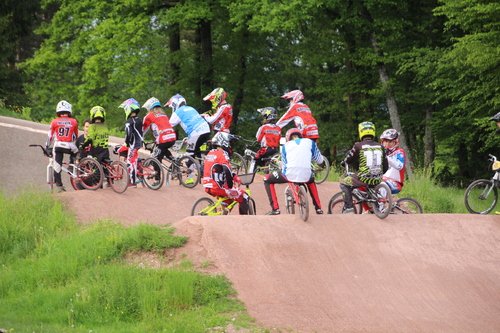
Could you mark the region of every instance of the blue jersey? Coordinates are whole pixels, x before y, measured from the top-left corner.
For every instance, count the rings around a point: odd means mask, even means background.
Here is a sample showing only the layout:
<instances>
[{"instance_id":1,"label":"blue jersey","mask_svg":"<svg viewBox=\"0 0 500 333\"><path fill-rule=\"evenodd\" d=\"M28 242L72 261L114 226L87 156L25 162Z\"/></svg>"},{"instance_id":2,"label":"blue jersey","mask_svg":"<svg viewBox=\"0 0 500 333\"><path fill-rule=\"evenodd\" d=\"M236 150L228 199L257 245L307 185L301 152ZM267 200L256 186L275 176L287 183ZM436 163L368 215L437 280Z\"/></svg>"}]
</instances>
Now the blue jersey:
<instances>
[{"instance_id":1,"label":"blue jersey","mask_svg":"<svg viewBox=\"0 0 500 333\"><path fill-rule=\"evenodd\" d=\"M210 128L208 124L198 112L192 107L186 105L179 107L176 111L172 113L170 120L171 125L174 126L180 124L189 137L196 136L210 132Z\"/></svg>"}]
</instances>

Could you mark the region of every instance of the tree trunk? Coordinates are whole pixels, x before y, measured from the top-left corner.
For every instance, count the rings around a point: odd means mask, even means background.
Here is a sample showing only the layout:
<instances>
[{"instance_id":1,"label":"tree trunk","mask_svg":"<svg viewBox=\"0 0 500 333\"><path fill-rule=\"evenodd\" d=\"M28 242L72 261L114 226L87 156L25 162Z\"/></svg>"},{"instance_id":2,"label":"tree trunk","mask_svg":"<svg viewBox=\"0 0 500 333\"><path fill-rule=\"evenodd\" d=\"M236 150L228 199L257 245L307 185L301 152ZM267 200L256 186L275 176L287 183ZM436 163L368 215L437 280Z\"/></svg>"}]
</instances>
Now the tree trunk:
<instances>
[{"instance_id":1,"label":"tree trunk","mask_svg":"<svg viewBox=\"0 0 500 333\"><path fill-rule=\"evenodd\" d=\"M424 160L424 169L429 168L432 164L434 160L435 156L435 144L431 126L432 116L433 118L433 112L434 106L431 104L429 104L426 110L425 132L424 151L425 149Z\"/></svg>"},{"instance_id":2,"label":"tree trunk","mask_svg":"<svg viewBox=\"0 0 500 333\"><path fill-rule=\"evenodd\" d=\"M378 63L378 68L380 80L384 89L386 97L386 101L389 112L390 118L392 125L400 134L399 144L401 148L405 150L406 154L406 171L410 179L413 178L413 160L411 156L401 124L398 110L395 98L389 81L390 81L389 75L386 67L384 62ZM376 36L372 33L370 37L371 43L374 50L377 55L381 58L384 58L380 51L377 44L377 40Z\"/></svg>"},{"instance_id":3,"label":"tree trunk","mask_svg":"<svg viewBox=\"0 0 500 333\"><path fill-rule=\"evenodd\" d=\"M179 25L180 24L176 23L171 25L169 29L169 44L170 54L174 54L180 50L180 30ZM175 85L178 81L180 72L180 68L178 64L174 61L170 65L170 69L171 71L169 83L171 86Z\"/></svg>"},{"instance_id":4,"label":"tree trunk","mask_svg":"<svg viewBox=\"0 0 500 333\"><path fill-rule=\"evenodd\" d=\"M242 34L241 39L241 52L238 64L239 72L238 80L238 84L236 88L236 93L233 104L233 119L231 127L231 131L233 131L237 128L238 120L238 116L241 110L241 106L243 101L244 93L244 87L247 68L246 67L246 58L245 45L247 45L249 37L248 31L245 30Z\"/></svg>"}]
</instances>

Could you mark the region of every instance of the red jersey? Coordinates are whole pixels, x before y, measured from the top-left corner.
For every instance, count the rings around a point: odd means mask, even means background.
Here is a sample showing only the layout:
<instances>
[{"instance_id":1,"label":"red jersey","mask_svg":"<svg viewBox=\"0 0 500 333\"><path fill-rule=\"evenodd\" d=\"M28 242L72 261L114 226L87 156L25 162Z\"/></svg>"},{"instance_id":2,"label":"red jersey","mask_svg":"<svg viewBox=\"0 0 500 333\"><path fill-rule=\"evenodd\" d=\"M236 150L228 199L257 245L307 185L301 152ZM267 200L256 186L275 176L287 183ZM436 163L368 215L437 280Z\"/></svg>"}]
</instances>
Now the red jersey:
<instances>
[{"instance_id":1,"label":"red jersey","mask_svg":"<svg viewBox=\"0 0 500 333\"><path fill-rule=\"evenodd\" d=\"M220 131L229 133L231 124L232 123L233 113L232 106L227 103L222 105L221 105L213 116L205 115L204 118L208 123L213 125L213 131Z\"/></svg>"},{"instance_id":2,"label":"red jersey","mask_svg":"<svg viewBox=\"0 0 500 333\"><path fill-rule=\"evenodd\" d=\"M298 102L289 108L287 112L278 120L277 125L281 128L285 127L287 124L293 120L296 128L298 128L302 133L302 137L307 138L314 139L319 138L319 133L316 121L311 112L310 108L302 102Z\"/></svg>"},{"instance_id":3,"label":"red jersey","mask_svg":"<svg viewBox=\"0 0 500 333\"><path fill-rule=\"evenodd\" d=\"M256 139L261 143L261 147L266 147L277 148L279 145L281 137L281 128L275 124L265 124L260 127L256 135Z\"/></svg>"},{"instance_id":4,"label":"red jersey","mask_svg":"<svg viewBox=\"0 0 500 333\"><path fill-rule=\"evenodd\" d=\"M78 123L76 119L69 117L59 117L54 119L51 123L47 141L46 144L47 147L54 141L73 143L75 142L78 136Z\"/></svg>"},{"instance_id":5,"label":"red jersey","mask_svg":"<svg viewBox=\"0 0 500 333\"><path fill-rule=\"evenodd\" d=\"M229 157L227 152L223 150L217 149L212 149L206 156L204 161L203 186L206 188L214 188L212 189L222 188L227 189L233 186L231 169Z\"/></svg>"},{"instance_id":6,"label":"red jersey","mask_svg":"<svg viewBox=\"0 0 500 333\"><path fill-rule=\"evenodd\" d=\"M151 129L156 140L156 143L159 144L176 140L176 135L174 131L167 115L162 113L157 114L150 112L144 117L143 122L143 135L145 135L148 130Z\"/></svg>"}]
</instances>

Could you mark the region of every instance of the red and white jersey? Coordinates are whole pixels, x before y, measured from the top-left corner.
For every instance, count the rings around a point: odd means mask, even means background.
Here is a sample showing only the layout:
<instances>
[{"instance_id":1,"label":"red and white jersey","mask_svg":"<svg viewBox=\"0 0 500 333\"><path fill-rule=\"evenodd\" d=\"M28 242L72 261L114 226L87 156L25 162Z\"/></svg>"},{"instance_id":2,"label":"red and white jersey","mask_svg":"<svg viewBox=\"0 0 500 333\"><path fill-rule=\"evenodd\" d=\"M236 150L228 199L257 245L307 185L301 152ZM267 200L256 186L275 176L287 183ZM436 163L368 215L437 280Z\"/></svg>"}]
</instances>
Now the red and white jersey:
<instances>
[{"instance_id":1,"label":"red and white jersey","mask_svg":"<svg viewBox=\"0 0 500 333\"><path fill-rule=\"evenodd\" d=\"M302 137L307 138L314 139L319 138L319 133L317 123L311 112L310 108L302 102L298 102L290 107L286 113L278 120L277 125L281 128L285 127L287 124L293 120L296 128L298 128L302 133Z\"/></svg>"},{"instance_id":2,"label":"red and white jersey","mask_svg":"<svg viewBox=\"0 0 500 333\"><path fill-rule=\"evenodd\" d=\"M151 129L156 140L156 143L159 144L176 140L176 134L171 124L167 115L162 113L157 114L150 112L144 117L143 122L143 135L145 135L148 130Z\"/></svg>"},{"instance_id":3,"label":"red and white jersey","mask_svg":"<svg viewBox=\"0 0 500 333\"><path fill-rule=\"evenodd\" d=\"M260 127L257 132L256 137L257 141L261 142L261 147L266 147L277 148L279 145L281 137L281 128L275 124L265 124Z\"/></svg>"},{"instance_id":4,"label":"red and white jersey","mask_svg":"<svg viewBox=\"0 0 500 333\"><path fill-rule=\"evenodd\" d=\"M383 174L383 180L390 179L399 183L402 185L404 184L405 162L405 151L400 148L396 148L393 152L386 155L389 167L387 171Z\"/></svg>"},{"instance_id":5,"label":"red and white jersey","mask_svg":"<svg viewBox=\"0 0 500 333\"><path fill-rule=\"evenodd\" d=\"M69 117L59 117L54 119L51 123L47 141L45 146L48 147L54 141L56 142L55 147L58 142L74 143L78 136L78 123L76 119ZM65 146L61 146L65 148L70 148Z\"/></svg>"},{"instance_id":6,"label":"red and white jersey","mask_svg":"<svg viewBox=\"0 0 500 333\"><path fill-rule=\"evenodd\" d=\"M232 122L233 114L233 110L231 105L227 103L218 107L218 108L215 114L211 116L204 114L204 118L208 123L213 125L213 131L220 131L230 133L230 127Z\"/></svg>"},{"instance_id":7,"label":"red and white jersey","mask_svg":"<svg viewBox=\"0 0 500 333\"><path fill-rule=\"evenodd\" d=\"M223 150L217 149L212 149L206 156L204 162L203 175L203 179L202 183L205 188L211 188L215 189L220 188L232 188L232 175L229 156L227 152Z\"/></svg>"}]
</instances>

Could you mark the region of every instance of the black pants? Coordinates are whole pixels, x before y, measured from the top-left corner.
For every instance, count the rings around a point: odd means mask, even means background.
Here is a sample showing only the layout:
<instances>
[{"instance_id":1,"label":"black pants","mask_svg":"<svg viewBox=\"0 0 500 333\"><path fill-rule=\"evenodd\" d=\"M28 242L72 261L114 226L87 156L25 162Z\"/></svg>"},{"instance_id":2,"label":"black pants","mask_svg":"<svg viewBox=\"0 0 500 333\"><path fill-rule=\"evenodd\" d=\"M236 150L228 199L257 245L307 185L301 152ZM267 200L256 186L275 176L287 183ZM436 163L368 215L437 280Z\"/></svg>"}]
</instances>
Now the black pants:
<instances>
[{"instance_id":1,"label":"black pants","mask_svg":"<svg viewBox=\"0 0 500 333\"><path fill-rule=\"evenodd\" d=\"M153 157L159 160L158 161L162 162L162 159L165 157L170 160L172 160L172 154L169 149L171 147L175 144L175 140L167 142L158 144L157 144L154 151L153 152L152 157Z\"/></svg>"},{"instance_id":2,"label":"black pants","mask_svg":"<svg viewBox=\"0 0 500 333\"><path fill-rule=\"evenodd\" d=\"M75 152L74 154L70 149L65 148L55 147L54 149L54 153L55 157L54 157L56 164L54 167L54 180L56 184L56 186L60 187L63 186L62 182L61 171L61 167L63 163L64 154L69 154L70 156L70 164L74 163L76 156Z\"/></svg>"}]
</instances>

